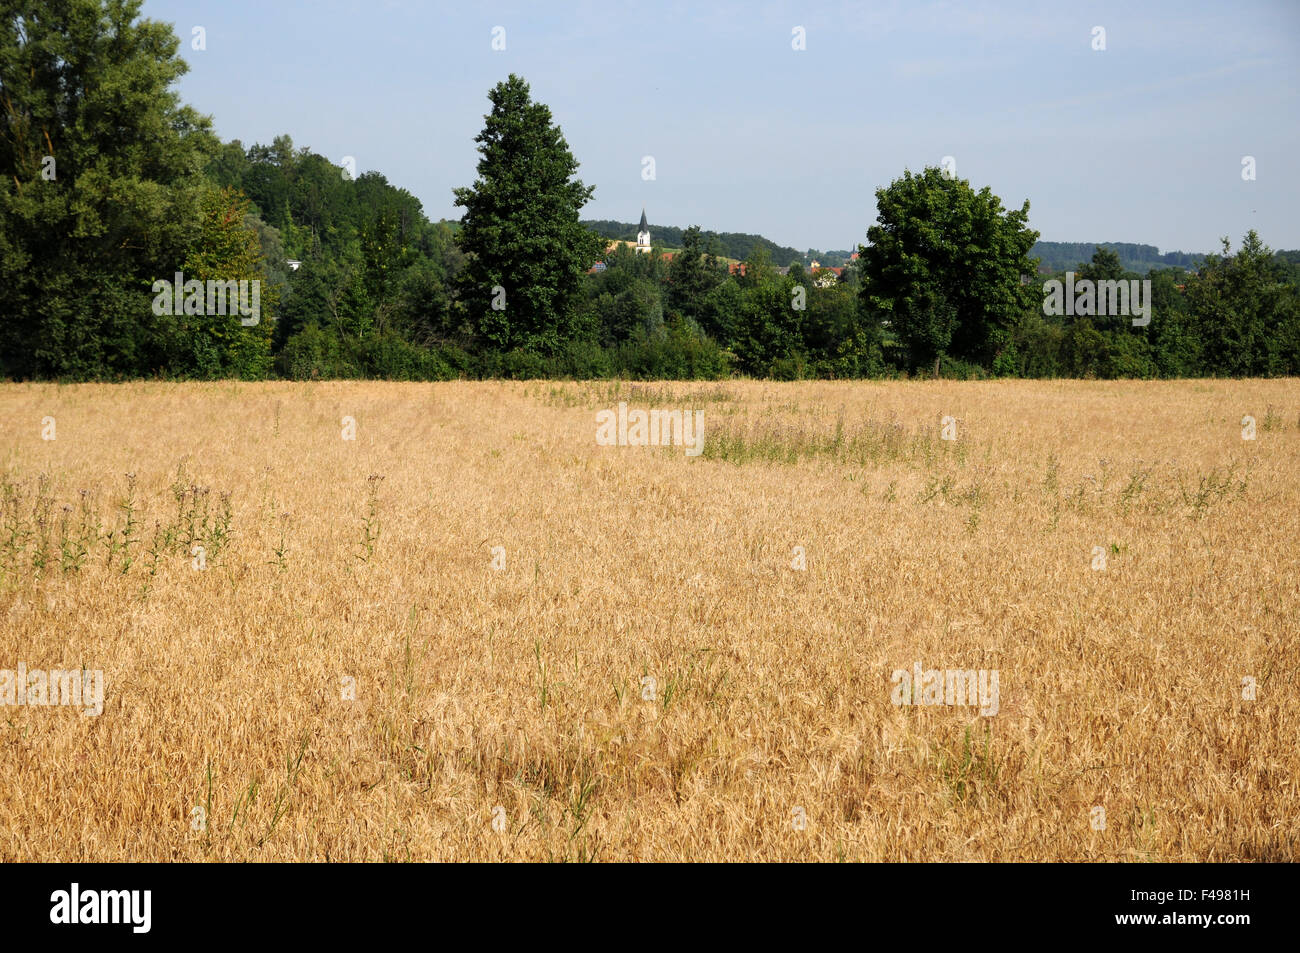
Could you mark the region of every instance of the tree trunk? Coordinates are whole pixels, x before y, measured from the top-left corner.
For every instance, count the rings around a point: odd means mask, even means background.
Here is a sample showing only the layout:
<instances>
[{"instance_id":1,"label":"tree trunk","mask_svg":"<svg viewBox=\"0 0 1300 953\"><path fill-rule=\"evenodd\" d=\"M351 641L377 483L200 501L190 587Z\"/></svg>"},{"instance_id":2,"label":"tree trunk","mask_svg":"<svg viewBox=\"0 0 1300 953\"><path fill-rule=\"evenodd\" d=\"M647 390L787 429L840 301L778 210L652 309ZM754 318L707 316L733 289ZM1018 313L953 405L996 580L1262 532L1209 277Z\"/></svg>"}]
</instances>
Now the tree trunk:
<instances>
[{"instance_id":1,"label":"tree trunk","mask_svg":"<svg viewBox=\"0 0 1300 953\"><path fill-rule=\"evenodd\" d=\"M941 358L938 354L936 356L934 367L934 378L938 379L940 370L940 362Z\"/></svg>"}]
</instances>

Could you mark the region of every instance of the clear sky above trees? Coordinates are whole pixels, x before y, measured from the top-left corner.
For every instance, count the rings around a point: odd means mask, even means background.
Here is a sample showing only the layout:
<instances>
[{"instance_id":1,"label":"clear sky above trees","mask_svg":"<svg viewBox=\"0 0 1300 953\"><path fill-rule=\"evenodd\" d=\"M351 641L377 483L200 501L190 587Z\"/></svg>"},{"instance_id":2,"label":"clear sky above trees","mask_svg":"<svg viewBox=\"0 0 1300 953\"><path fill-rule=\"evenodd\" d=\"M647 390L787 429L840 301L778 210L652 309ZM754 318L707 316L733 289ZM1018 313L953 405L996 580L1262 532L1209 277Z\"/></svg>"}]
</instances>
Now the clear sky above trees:
<instances>
[{"instance_id":1,"label":"clear sky above trees","mask_svg":"<svg viewBox=\"0 0 1300 953\"><path fill-rule=\"evenodd\" d=\"M181 50L192 68L180 87L187 101L214 117L222 138L265 143L282 133L334 160L354 155L361 170L377 169L421 199L431 218L455 217L451 190L471 180L477 158L471 141L482 125L484 91L514 71L551 107L596 194L587 217L635 222L644 203L652 222L758 234L795 248L843 249L859 241L874 211L874 192L905 168L917 171L951 154L959 173L1003 196L1032 196L1035 227L1047 241L1152 243L1164 251L1207 252L1255 227L1276 248L1300 248L1300 179L1290 173L1300 149L1300 112L1300 5L1290 0L1103 2L1081 5L1014 2L820 2L815 4L526 2L480 5L422 2L280 4L239 0L146 0L145 15L175 22L182 37L205 25L207 51ZM1258 179L1248 185L1239 178L1242 155L1258 158ZM1107 50L1091 49L1093 26L1107 28ZM790 49L795 25L806 27L806 51ZM656 181L640 178L645 155L656 158ZM506 50L490 49L495 25L505 26Z\"/></svg>"}]
</instances>

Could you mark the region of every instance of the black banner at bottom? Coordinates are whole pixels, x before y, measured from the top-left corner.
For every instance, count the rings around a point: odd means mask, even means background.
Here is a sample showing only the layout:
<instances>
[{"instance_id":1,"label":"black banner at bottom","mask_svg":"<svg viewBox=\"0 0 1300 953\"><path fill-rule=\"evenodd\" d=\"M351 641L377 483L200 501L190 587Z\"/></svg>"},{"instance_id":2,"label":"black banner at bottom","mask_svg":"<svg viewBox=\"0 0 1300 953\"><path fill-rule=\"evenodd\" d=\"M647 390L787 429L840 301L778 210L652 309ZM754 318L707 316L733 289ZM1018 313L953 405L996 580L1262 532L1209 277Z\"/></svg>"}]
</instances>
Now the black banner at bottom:
<instances>
[{"instance_id":1,"label":"black banner at bottom","mask_svg":"<svg viewBox=\"0 0 1300 953\"><path fill-rule=\"evenodd\" d=\"M1165 937L1179 944L1194 936L1227 945L1283 930L1290 918L1281 912L1291 872L1285 865L1034 865L627 865L541 869L527 865L210 865L0 865L0 897L6 938L114 939L125 944L201 937L215 941L284 938L332 941L404 935L422 924L456 918L471 935L481 929L497 941L516 931L522 939L536 938L539 929L555 937L627 937L626 930L670 934L689 928L693 938L724 937L732 943L749 933L763 935L782 922L801 930L808 940L844 932L880 939L916 940L932 933L945 941L1013 936L1023 930L1051 930L1054 937Z\"/></svg>"}]
</instances>

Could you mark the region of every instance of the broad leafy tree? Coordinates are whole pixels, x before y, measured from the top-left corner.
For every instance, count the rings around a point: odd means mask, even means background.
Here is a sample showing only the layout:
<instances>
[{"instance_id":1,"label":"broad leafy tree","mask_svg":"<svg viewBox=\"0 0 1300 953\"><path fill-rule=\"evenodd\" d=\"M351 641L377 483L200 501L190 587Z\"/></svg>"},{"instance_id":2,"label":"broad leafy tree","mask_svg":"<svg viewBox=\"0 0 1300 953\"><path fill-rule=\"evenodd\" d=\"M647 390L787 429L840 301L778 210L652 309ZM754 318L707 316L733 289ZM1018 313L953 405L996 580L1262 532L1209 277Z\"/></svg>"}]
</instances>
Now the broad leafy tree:
<instances>
[{"instance_id":1,"label":"broad leafy tree","mask_svg":"<svg viewBox=\"0 0 1300 953\"><path fill-rule=\"evenodd\" d=\"M868 312L879 314L907 348L913 368L933 365L937 374L941 357L945 354L988 366L1008 344L1018 317L1041 296L1041 287L1022 283L1022 277L1035 275L1036 265L1027 255L1039 235L1027 227L1029 202L1017 211L1007 211L987 187L976 193L966 180L949 177L936 167L915 175L910 172L877 191L877 224L868 229L869 244L861 249L862 300Z\"/></svg>"},{"instance_id":2,"label":"broad leafy tree","mask_svg":"<svg viewBox=\"0 0 1300 953\"><path fill-rule=\"evenodd\" d=\"M0 7L0 273L0 373L15 377L52 376L87 378L132 376L164 369L172 345L151 309L151 281L175 273L196 230L202 168L217 146L205 118L181 104L172 86L188 68L178 56L178 39L168 24L139 18L140 0L6 0Z\"/></svg>"}]
</instances>

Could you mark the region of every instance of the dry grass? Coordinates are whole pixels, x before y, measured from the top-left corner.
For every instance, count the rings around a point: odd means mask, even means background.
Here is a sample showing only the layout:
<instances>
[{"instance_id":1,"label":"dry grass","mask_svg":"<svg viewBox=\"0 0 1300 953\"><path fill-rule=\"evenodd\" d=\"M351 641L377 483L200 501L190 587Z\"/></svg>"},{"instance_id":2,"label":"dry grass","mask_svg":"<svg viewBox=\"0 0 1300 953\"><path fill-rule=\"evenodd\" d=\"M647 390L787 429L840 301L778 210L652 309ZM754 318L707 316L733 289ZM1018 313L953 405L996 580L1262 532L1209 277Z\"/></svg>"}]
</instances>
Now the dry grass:
<instances>
[{"instance_id":1,"label":"dry grass","mask_svg":"<svg viewBox=\"0 0 1300 953\"><path fill-rule=\"evenodd\" d=\"M1295 860L1300 850L1300 394L1294 381L1152 383L296 384L8 385L0 389L0 668L102 668L107 683L102 716L53 707L0 707L0 860L775 860ZM706 452L596 446L594 412L618 402L704 410ZM914 665L999 671L1000 710L892 705L890 672ZM956 418L958 440L939 440L942 416ZM1256 416L1257 440L1241 440L1242 415ZM57 440L39 438L45 415L57 419ZM355 442L340 439L345 414L358 422ZM791 569L794 546L806 547L807 570ZM1243 700L1242 677L1256 678L1257 699ZM205 546L206 570L192 568L193 545ZM1096 546L1108 553L1104 572L1090 568ZM343 677L355 678L356 701L343 700ZM505 570L492 569L494 546L505 547ZM1104 831L1089 824L1095 806L1106 810Z\"/></svg>"}]
</instances>

